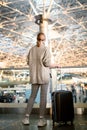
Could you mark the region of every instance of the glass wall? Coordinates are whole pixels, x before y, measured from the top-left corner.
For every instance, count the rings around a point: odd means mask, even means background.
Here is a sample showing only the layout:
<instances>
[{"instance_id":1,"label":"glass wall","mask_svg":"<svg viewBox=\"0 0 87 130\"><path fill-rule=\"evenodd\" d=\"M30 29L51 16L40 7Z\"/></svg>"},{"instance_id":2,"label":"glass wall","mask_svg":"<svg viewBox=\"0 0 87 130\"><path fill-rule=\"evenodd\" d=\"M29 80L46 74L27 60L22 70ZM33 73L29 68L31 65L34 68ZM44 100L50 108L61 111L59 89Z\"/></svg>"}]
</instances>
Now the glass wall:
<instances>
[{"instance_id":1,"label":"glass wall","mask_svg":"<svg viewBox=\"0 0 87 130\"><path fill-rule=\"evenodd\" d=\"M28 100L31 92L31 87L30 80L29 71L30 70L22 68L24 69L0 69L0 103L27 103ZM52 82L52 78L55 78L53 77L52 76L50 72L50 80L47 99L47 104L48 106L51 105L51 95L52 91L59 90L67 90L72 91L73 97L74 104L75 103L86 103L87 101L87 68L85 67L86 70L84 72L84 68L79 68L79 70L77 71L78 68L74 68L74 71L73 68L63 68L60 70L56 70L56 82L54 90L53 87ZM35 104L39 104L40 100L40 91L39 89L37 96L35 100ZM71 71L72 69L72 73Z\"/></svg>"},{"instance_id":2,"label":"glass wall","mask_svg":"<svg viewBox=\"0 0 87 130\"><path fill-rule=\"evenodd\" d=\"M57 73L57 90L61 90L60 89L64 90L68 90L72 92L73 98L74 103L86 103L87 101L87 73L85 72L67 72L63 73L63 71L60 75L60 73Z\"/></svg>"}]
</instances>

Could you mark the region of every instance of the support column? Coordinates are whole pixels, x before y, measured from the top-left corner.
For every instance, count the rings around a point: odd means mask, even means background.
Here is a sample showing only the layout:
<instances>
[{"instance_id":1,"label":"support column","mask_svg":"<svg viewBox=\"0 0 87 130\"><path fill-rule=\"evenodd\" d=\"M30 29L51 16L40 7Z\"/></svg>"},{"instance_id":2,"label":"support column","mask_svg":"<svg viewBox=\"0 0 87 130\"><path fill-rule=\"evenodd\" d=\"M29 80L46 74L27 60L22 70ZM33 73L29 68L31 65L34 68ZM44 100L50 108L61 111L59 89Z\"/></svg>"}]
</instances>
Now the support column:
<instances>
[{"instance_id":1,"label":"support column","mask_svg":"<svg viewBox=\"0 0 87 130\"><path fill-rule=\"evenodd\" d=\"M45 43L47 47L48 45L48 20L46 16L46 12L42 17L42 19L40 25L40 32L43 32L45 34L46 38L46 42Z\"/></svg>"},{"instance_id":2,"label":"support column","mask_svg":"<svg viewBox=\"0 0 87 130\"><path fill-rule=\"evenodd\" d=\"M48 35L48 20L46 12L45 12L43 16L42 17L40 24L40 32L43 32L45 34L46 38L46 46L48 46L48 40L49 42ZM57 76L56 69L51 69L51 71L52 79L51 77L52 83L51 81L52 91L56 90L55 89L57 84ZM52 63L54 63L54 59L52 57L51 61L52 59ZM51 50L51 49L50 48L50 50ZM52 55L52 52L51 53Z\"/></svg>"}]
</instances>

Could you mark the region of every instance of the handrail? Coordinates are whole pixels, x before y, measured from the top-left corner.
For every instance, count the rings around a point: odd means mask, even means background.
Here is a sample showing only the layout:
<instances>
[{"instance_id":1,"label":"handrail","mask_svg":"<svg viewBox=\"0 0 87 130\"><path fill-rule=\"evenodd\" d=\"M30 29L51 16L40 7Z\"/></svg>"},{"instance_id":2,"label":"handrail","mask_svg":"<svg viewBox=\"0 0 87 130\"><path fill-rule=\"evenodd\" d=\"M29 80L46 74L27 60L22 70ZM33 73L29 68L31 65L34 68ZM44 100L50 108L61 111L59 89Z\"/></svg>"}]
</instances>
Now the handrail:
<instances>
[{"instance_id":1,"label":"handrail","mask_svg":"<svg viewBox=\"0 0 87 130\"><path fill-rule=\"evenodd\" d=\"M0 108L25 108L27 104L28 103L0 103ZM87 108L87 103L74 103L74 108ZM37 104L35 103L33 107L35 108L39 108L39 104ZM47 108L51 108L51 105L47 105Z\"/></svg>"}]
</instances>

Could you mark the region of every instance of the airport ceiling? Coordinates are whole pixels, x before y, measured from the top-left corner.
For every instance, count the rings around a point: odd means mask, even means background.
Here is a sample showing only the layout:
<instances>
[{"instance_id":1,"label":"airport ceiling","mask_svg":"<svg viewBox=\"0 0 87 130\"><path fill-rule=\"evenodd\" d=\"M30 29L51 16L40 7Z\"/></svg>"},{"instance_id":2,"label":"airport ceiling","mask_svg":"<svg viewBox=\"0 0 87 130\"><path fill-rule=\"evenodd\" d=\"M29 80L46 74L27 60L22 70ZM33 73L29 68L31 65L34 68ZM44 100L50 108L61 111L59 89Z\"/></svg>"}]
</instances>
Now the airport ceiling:
<instances>
[{"instance_id":1,"label":"airport ceiling","mask_svg":"<svg viewBox=\"0 0 87 130\"><path fill-rule=\"evenodd\" d=\"M46 19L48 23L48 41L49 39L48 45L50 48L54 61L62 65L63 66L87 66L87 0L0 0L0 67L25 67L27 66L26 61L26 56L28 52L28 51L32 46L36 44L36 36L40 29L40 27L41 19L44 14L46 15Z\"/></svg>"}]
</instances>

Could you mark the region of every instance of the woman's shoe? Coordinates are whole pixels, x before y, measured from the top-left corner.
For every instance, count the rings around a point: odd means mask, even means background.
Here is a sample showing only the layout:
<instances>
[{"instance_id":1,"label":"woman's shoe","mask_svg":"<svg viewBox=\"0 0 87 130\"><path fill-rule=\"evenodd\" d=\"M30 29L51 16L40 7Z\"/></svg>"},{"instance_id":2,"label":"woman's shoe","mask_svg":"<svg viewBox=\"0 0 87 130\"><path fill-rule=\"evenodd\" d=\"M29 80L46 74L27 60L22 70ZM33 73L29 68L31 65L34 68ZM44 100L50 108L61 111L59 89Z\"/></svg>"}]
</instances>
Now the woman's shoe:
<instances>
[{"instance_id":1,"label":"woman's shoe","mask_svg":"<svg viewBox=\"0 0 87 130\"><path fill-rule=\"evenodd\" d=\"M29 119L29 117L25 117L22 121L23 124L25 125L29 125L30 124Z\"/></svg>"},{"instance_id":2,"label":"woman's shoe","mask_svg":"<svg viewBox=\"0 0 87 130\"><path fill-rule=\"evenodd\" d=\"M47 125L47 121L44 119L40 119L38 123L38 127L42 127Z\"/></svg>"}]
</instances>

